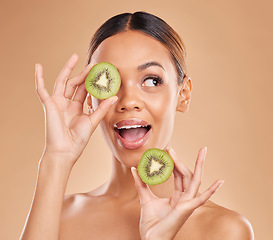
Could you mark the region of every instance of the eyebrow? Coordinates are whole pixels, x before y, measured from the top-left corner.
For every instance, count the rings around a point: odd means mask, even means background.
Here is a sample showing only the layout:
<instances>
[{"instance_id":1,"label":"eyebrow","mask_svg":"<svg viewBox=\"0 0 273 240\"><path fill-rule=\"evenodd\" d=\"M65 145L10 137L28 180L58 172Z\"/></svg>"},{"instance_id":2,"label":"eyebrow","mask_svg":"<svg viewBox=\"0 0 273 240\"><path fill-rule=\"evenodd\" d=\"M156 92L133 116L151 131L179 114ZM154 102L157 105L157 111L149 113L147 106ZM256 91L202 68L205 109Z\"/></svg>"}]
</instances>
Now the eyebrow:
<instances>
[{"instance_id":1,"label":"eyebrow","mask_svg":"<svg viewBox=\"0 0 273 240\"><path fill-rule=\"evenodd\" d=\"M143 64L138 67L138 70L141 71L146 69L152 66L156 66L160 67L165 71L164 67L159 63L155 61L150 61L152 62L148 62Z\"/></svg>"}]
</instances>

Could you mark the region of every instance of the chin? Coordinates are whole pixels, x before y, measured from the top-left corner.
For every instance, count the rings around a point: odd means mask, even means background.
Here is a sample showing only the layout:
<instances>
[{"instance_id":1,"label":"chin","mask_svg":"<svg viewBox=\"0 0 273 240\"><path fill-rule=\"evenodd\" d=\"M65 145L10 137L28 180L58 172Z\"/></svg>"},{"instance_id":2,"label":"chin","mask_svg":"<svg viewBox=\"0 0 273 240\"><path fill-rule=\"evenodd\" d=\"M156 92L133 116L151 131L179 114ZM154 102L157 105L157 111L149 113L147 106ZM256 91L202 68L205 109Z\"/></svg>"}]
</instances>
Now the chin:
<instances>
[{"instance_id":1,"label":"chin","mask_svg":"<svg viewBox=\"0 0 273 240\"><path fill-rule=\"evenodd\" d=\"M148 143L139 148L131 149L125 148L122 146L117 142L114 147L112 144L111 149L113 155L117 161L118 161L123 165L129 168L134 167L138 168L137 167L139 162L143 154L147 149L151 148Z\"/></svg>"}]
</instances>

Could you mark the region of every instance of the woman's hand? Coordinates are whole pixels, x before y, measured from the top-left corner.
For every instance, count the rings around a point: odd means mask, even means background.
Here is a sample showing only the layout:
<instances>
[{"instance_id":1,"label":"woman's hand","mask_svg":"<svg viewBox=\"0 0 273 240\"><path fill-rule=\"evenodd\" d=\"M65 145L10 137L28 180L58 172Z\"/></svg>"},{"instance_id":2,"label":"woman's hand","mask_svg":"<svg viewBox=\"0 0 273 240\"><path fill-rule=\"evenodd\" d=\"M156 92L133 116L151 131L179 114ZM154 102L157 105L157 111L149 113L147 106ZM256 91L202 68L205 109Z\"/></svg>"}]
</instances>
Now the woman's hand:
<instances>
[{"instance_id":1,"label":"woman's hand","mask_svg":"<svg viewBox=\"0 0 273 240\"><path fill-rule=\"evenodd\" d=\"M202 194L198 195L198 190L200 186L202 175L205 157L207 149L206 148L200 149L193 174L191 172L182 162L178 161L176 156L173 150L169 147L168 152L174 161L175 167L173 172L174 176L174 183L175 189L171 198L159 198L154 195L146 184L142 182L135 168L132 168L132 172L134 177L137 190L139 194L141 205L140 234L142 240L151 240L155 239L160 240L168 240L173 239L180 229L196 208L206 203L216 190L222 185L223 181L219 180L213 184Z\"/></svg>"},{"instance_id":2,"label":"woman's hand","mask_svg":"<svg viewBox=\"0 0 273 240\"><path fill-rule=\"evenodd\" d=\"M43 70L41 64L36 64L35 78L36 80L36 90L39 97L44 108L46 124L46 141L44 155L52 157L61 161L68 163L72 166L77 161L88 141L91 135L101 120L105 115L113 103L117 100L116 96L103 101L97 109L91 114L85 114L83 111L83 104L86 98L87 94L84 83L85 79L91 68L91 64L86 67L80 74L70 79L68 79L78 60L78 56L74 53L70 59L69 59L60 73L56 81L52 96L50 96L45 87L43 77Z\"/></svg>"}]
</instances>

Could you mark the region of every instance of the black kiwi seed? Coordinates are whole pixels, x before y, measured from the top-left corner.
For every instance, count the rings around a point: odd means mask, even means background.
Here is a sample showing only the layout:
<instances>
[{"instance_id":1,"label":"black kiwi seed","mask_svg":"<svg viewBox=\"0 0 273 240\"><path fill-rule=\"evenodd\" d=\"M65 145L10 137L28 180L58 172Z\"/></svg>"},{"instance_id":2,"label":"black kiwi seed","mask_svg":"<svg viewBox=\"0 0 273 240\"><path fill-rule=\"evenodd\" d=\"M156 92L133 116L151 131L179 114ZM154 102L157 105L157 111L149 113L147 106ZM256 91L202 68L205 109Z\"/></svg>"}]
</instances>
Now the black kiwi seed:
<instances>
[{"instance_id":1,"label":"black kiwi seed","mask_svg":"<svg viewBox=\"0 0 273 240\"><path fill-rule=\"evenodd\" d=\"M162 150L155 148L151 148L144 152L140 161L138 165L138 173L143 182L144 182L149 185L154 185L162 183L166 181L170 176L173 170L174 166L173 160L172 159L169 154Z\"/></svg>"},{"instance_id":2,"label":"black kiwi seed","mask_svg":"<svg viewBox=\"0 0 273 240\"><path fill-rule=\"evenodd\" d=\"M85 86L87 91L93 96L99 99L105 99L115 95L118 91L120 87L121 81L119 73L115 66L110 63L105 62L101 62L93 66L85 80Z\"/></svg>"}]
</instances>

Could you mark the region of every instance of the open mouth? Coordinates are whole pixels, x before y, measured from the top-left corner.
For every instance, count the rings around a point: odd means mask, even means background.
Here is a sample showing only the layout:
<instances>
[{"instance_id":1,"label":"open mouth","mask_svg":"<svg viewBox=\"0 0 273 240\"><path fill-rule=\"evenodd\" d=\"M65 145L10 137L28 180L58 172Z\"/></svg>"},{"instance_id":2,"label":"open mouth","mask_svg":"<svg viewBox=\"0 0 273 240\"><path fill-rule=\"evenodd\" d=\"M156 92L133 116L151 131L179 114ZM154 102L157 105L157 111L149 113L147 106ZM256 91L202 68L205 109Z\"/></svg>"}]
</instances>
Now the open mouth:
<instances>
[{"instance_id":1,"label":"open mouth","mask_svg":"<svg viewBox=\"0 0 273 240\"><path fill-rule=\"evenodd\" d=\"M145 121L138 119L127 119L129 120L124 120L119 122L114 125L114 128L115 132L120 144L124 147L130 149L134 149L142 146L147 140L151 129L151 125Z\"/></svg>"},{"instance_id":2,"label":"open mouth","mask_svg":"<svg viewBox=\"0 0 273 240\"><path fill-rule=\"evenodd\" d=\"M140 139L146 135L147 133L151 128L151 126L150 125L146 126L137 125L133 125L131 126L124 126L120 128L115 128L115 130L120 136L128 141L133 142L134 142Z\"/></svg>"}]
</instances>

